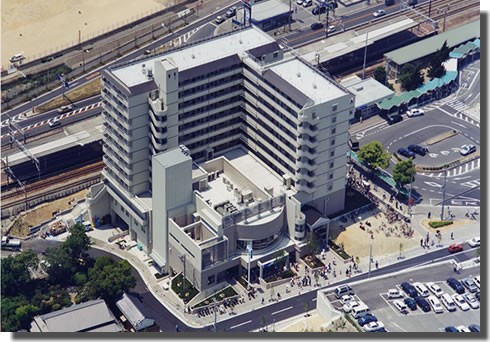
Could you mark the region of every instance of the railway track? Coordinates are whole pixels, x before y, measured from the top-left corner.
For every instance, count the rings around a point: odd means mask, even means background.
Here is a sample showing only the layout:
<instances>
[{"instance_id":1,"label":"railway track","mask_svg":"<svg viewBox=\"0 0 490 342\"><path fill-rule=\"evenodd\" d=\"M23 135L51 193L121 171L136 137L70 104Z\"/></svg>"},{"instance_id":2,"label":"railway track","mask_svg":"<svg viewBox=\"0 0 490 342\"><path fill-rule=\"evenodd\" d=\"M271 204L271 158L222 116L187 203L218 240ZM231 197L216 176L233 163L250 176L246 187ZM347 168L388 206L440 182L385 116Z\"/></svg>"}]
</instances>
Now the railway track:
<instances>
[{"instance_id":1,"label":"railway track","mask_svg":"<svg viewBox=\"0 0 490 342\"><path fill-rule=\"evenodd\" d=\"M76 180L83 176L89 175L95 173L100 173L104 166L104 162L97 162L97 163L85 166L78 169L55 176L33 183L27 185L26 188L28 195L30 192L34 196L41 191L53 187L55 187L55 191L60 191L60 189L72 185L72 180ZM2 206L4 207L11 206L9 200L25 196L24 192L21 188L17 188L11 191L2 192ZM85 180L90 179L90 177L83 179ZM42 192L45 194L46 190ZM100 175L96 176L100 178Z\"/></svg>"}]
</instances>

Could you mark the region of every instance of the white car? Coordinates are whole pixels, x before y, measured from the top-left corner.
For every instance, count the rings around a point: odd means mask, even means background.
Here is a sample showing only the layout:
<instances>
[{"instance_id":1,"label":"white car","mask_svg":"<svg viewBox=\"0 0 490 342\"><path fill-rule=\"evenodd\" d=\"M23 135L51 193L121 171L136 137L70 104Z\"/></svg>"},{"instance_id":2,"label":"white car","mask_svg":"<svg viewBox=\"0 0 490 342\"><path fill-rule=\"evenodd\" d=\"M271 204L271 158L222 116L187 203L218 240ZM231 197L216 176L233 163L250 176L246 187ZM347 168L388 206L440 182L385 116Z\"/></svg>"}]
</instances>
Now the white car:
<instances>
[{"instance_id":1,"label":"white car","mask_svg":"<svg viewBox=\"0 0 490 342\"><path fill-rule=\"evenodd\" d=\"M474 276L474 280L473 278L475 284L478 288L479 290L480 288L480 277L479 275L475 277Z\"/></svg>"},{"instance_id":2,"label":"white car","mask_svg":"<svg viewBox=\"0 0 490 342\"><path fill-rule=\"evenodd\" d=\"M384 328L384 324L380 321L375 321L377 322L371 322L363 326L363 329L367 332L373 332L381 329Z\"/></svg>"},{"instance_id":3,"label":"white car","mask_svg":"<svg viewBox=\"0 0 490 342\"><path fill-rule=\"evenodd\" d=\"M476 247L480 246L480 236L476 236L478 237L475 237L468 241L468 245L471 247Z\"/></svg>"},{"instance_id":4,"label":"white car","mask_svg":"<svg viewBox=\"0 0 490 342\"><path fill-rule=\"evenodd\" d=\"M438 285L432 282L428 282L430 283L426 283L427 287L436 297L440 298L444 292L443 292L442 288Z\"/></svg>"},{"instance_id":5,"label":"white car","mask_svg":"<svg viewBox=\"0 0 490 342\"><path fill-rule=\"evenodd\" d=\"M345 304L344 304L342 308L345 313L347 313L351 312L353 308L359 306L360 304L360 303L356 301L352 301Z\"/></svg>"},{"instance_id":6,"label":"white car","mask_svg":"<svg viewBox=\"0 0 490 342\"><path fill-rule=\"evenodd\" d=\"M341 303L344 305L349 303L354 302L356 301L354 297L350 295L343 295L340 299Z\"/></svg>"},{"instance_id":7,"label":"white car","mask_svg":"<svg viewBox=\"0 0 490 342\"><path fill-rule=\"evenodd\" d=\"M477 309L480 307L479 302L476 298L474 294L470 293L466 293L464 296L464 298L469 305L472 309Z\"/></svg>"},{"instance_id":8,"label":"white car","mask_svg":"<svg viewBox=\"0 0 490 342\"><path fill-rule=\"evenodd\" d=\"M329 25L328 29L327 30L328 33L334 32L336 29L337 28L333 25Z\"/></svg>"},{"instance_id":9,"label":"white car","mask_svg":"<svg viewBox=\"0 0 490 342\"><path fill-rule=\"evenodd\" d=\"M403 296L403 294L397 289L389 289L388 292L388 297L389 299L402 298Z\"/></svg>"},{"instance_id":10,"label":"white car","mask_svg":"<svg viewBox=\"0 0 490 342\"><path fill-rule=\"evenodd\" d=\"M462 311L466 311L470 309L470 307L462 295L458 294L453 294L452 296L453 300L456 304Z\"/></svg>"},{"instance_id":11,"label":"white car","mask_svg":"<svg viewBox=\"0 0 490 342\"><path fill-rule=\"evenodd\" d=\"M404 314L408 314L408 308L404 302L400 300L396 300L392 302L396 309L397 308L400 313Z\"/></svg>"},{"instance_id":12,"label":"white car","mask_svg":"<svg viewBox=\"0 0 490 342\"><path fill-rule=\"evenodd\" d=\"M414 117L424 115L424 111L420 109L412 109L407 111L407 116L410 117Z\"/></svg>"},{"instance_id":13,"label":"white car","mask_svg":"<svg viewBox=\"0 0 490 342\"><path fill-rule=\"evenodd\" d=\"M217 16L215 20L215 23L219 25L220 24L224 22L225 20L226 19L220 16Z\"/></svg>"},{"instance_id":14,"label":"white car","mask_svg":"<svg viewBox=\"0 0 490 342\"><path fill-rule=\"evenodd\" d=\"M444 312L443 307L440 301L436 296L432 295L430 295L427 299L427 300L435 313L442 313Z\"/></svg>"},{"instance_id":15,"label":"white car","mask_svg":"<svg viewBox=\"0 0 490 342\"><path fill-rule=\"evenodd\" d=\"M462 325L458 326L455 328L460 332L471 332L466 326Z\"/></svg>"},{"instance_id":16,"label":"white car","mask_svg":"<svg viewBox=\"0 0 490 342\"><path fill-rule=\"evenodd\" d=\"M476 152L476 148L475 145L470 144L468 145L463 145L460 150L460 154L464 156L466 156L474 152Z\"/></svg>"},{"instance_id":17,"label":"white car","mask_svg":"<svg viewBox=\"0 0 490 342\"><path fill-rule=\"evenodd\" d=\"M313 2L311 1L313 0L304 0L302 4L302 6L306 8L307 7L311 6Z\"/></svg>"},{"instance_id":18,"label":"white car","mask_svg":"<svg viewBox=\"0 0 490 342\"><path fill-rule=\"evenodd\" d=\"M385 10L380 9L380 10L375 11L373 14L373 16L377 18L382 16L386 14Z\"/></svg>"},{"instance_id":19,"label":"white car","mask_svg":"<svg viewBox=\"0 0 490 342\"><path fill-rule=\"evenodd\" d=\"M296 1L297 5L303 5L304 0L298 0Z\"/></svg>"}]
</instances>

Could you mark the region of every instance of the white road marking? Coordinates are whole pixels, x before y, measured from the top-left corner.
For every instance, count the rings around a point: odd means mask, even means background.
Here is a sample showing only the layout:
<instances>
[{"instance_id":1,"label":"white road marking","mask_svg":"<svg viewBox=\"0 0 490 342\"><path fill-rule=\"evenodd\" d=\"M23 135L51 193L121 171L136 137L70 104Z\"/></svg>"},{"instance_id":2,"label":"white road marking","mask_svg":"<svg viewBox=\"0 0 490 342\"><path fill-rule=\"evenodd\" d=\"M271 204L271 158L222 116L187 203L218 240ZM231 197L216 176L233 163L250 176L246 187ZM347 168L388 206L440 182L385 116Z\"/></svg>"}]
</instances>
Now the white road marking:
<instances>
[{"instance_id":1,"label":"white road marking","mask_svg":"<svg viewBox=\"0 0 490 342\"><path fill-rule=\"evenodd\" d=\"M456 125L460 126L464 128L468 128L462 124L452 121L450 122Z\"/></svg>"},{"instance_id":2,"label":"white road marking","mask_svg":"<svg viewBox=\"0 0 490 342\"><path fill-rule=\"evenodd\" d=\"M241 326L249 323L253 321L250 320L245 322L232 326L229 328L230 330Z\"/></svg>"},{"instance_id":3,"label":"white road marking","mask_svg":"<svg viewBox=\"0 0 490 342\"><path fill-rule=\"evenodd\" d=\"M400 326L393 322L390 323L392 324L404 332L406 332L408 331L404 329L400 327Z\"/></svg>"},{"instance_id":4,"label":"white road marking","mask_svg":"<svg viewBox=\"0 0 490 342\"><path fill-rule=\"evenodd\" d=\"M289 310L293 308L293 306L291 306L284 309L280 310L279 310L275 312L272 313L272 315L273 315Z\"/></svg>"}]
</instances>

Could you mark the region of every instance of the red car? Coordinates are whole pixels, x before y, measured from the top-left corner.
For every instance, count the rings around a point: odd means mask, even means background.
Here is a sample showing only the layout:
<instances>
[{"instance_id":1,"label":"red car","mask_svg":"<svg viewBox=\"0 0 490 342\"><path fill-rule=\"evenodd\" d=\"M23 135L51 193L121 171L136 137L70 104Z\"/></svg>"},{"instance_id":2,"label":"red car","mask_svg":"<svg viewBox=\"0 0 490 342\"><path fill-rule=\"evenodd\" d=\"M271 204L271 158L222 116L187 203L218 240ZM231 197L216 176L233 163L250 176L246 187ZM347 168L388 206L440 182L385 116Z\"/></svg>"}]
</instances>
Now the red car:
<instances>
[{"instance_id":1,"label":"red car","mask_svg":"<svg viewBox=\"0 0 490 342\"><path fill-rule=\"evenodd\" d=\"M459 252L463 250L463 246L460 244L452 244L448 247L448 251L451 253L454 253Z\"/></svg>"}]
</instances>

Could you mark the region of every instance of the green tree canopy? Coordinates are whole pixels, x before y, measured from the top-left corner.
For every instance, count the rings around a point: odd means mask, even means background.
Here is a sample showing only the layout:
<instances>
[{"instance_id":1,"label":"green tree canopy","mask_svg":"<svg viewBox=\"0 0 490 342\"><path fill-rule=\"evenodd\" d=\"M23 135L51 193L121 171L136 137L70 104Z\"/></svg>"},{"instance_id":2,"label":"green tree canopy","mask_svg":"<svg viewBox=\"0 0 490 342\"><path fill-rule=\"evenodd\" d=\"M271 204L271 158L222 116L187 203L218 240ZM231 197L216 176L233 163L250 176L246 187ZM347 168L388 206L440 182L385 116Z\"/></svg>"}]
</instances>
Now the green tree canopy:
<instances>
[{"instance_id":1,"label":"green tree canopy","mask_svg":"<svg viewBox=\"0 0 490 342\"><path fill-rule=\"evenodd\" d=\"M420 67L414 65L409 63L403 65L401 69L399 78L401 85L405 90L410 91L415 89L419 87L423 82L423 78L421 72Z\"/></svg>"},{"instance_id":2,"label":"green tree canopy","mask_svg":"<svg viewBox=\"0 0 490 342\"><path fill-rule=\"evenodd\" d=\"M435 78L439 78L443 76L446 71L443 64L449 57L450 50L447 45L447 41L444 41L443 46L430 56L429 62L429 66L428 75L431 79Z\"/></svg>"},{"instance_id":3,"label":"green tree canopy","mask_svg":"<svg viewBox=\"0 0 490 342\"><path fill-rule=\"evenodd\" d=\"M48 248L45 253L45 259L47 263L47 273L48 273L50 282L60 284L66 285L71 283L73 277L77 270L77 262L72 258L67 250L61 246L57 248Z\"/></svg>"},{"instance_id":4,"label":"green tree canopy","mask_svg":"<svg viewBox=\"0 0 490 342\"><path fill-rule=\"evenodd\" d=\"M94 267L89 269L89 279L97 294L101 296L108 301L113 302L121 297L124 291L126 291L136 286L136 280L131 273L131 267L127 260L123 260L116 262L110 257L103 256L97 258Z\"/></svg>"},{"instance_id":5,"label":"green tree canopy","mask_svg":"<svg viewBox=\"0 0 490 342\"><path fill-rule=\"evenodd\" d=\"M358 157L360 161L367 164L372 169L378 168L382 168L384 169L388 167L391 156L388 152L383 150L382 144L378 141L373 141L369 143L362 146L361 147L358 153Z\"/></svg>"},{"instance_id":6,"label":"green tree canopy","mask_svg":"<svg viewBox=\"0 0 490 342\"><path fill-rule=\"evenodd\" d=\"M36 253L31 250L26 250L15 256L11 255L3 259L1 265L1 295L14 295L19 293L31 280L28 268L37 266L39 261Z\"/></svg>"},{"instance_id":7,"label":"green tree canopy","mask_svg":"<svg viewBox=\"0 0 490 342\"><path fill-rule=\"evenodd\" d=\"M387 79L387 74L385 68L382 66L380 66L376 68L373 75L374 79L381 83L381 84L386 85Z\"/></svg>"},{"instance_id":8,"label":"green tree canopy","mask_svg":"<svg viewBox=\"0 0 490 342\"><path fill-rule=\"evenodd\" d=\"M83 260L87 260L88 256L87 252L91 244L90 239L86 234L84 226L80 223L77 223L69 229L70 234L67 238L62 244L62 248L65 249L69 256L74 260L82 259Z\"/></svg>"},{"instance_id":9,"label":"green tree canopy","mask_svg":"<svg viewBox=\"0 0 490 342\"><path fill-rule=\"evenodd\" d=\"M412 176L414 181L415 179L415 173L416 175L415 165L411 159L407 159L409 160L404 160L399 162L394 166L393 171L393 178L399 185L403 186L412 182Z\"/></svg>"}]
</instances>

